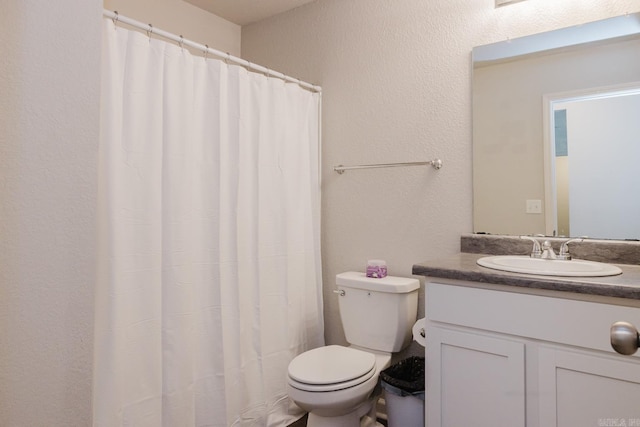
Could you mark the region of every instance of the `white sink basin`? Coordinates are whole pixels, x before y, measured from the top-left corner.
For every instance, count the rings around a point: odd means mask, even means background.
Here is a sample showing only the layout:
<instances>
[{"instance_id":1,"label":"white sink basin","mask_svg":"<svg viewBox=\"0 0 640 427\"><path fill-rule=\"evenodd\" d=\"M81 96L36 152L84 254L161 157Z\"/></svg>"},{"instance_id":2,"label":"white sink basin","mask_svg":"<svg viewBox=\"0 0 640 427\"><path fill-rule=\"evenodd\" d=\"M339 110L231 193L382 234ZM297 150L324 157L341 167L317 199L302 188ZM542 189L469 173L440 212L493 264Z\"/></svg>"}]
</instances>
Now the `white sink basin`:
<instances>
[{"instance_id":1,"label":"white sink basin","mask_svg":"<svg viewBox=\"0 0 640 427\"><path fill-rule=\"evenodd\" d=\"M596 277L617 275L622 273L621 269L613 265L603 263L577 259L569 260L554 260L534 258L526 256L515 256L508 255L504 256L494 256L484 257L477 260L477 264L481 266L493 269L510 272L552 276L575 277Z\"/></svg>"}]
</instances>

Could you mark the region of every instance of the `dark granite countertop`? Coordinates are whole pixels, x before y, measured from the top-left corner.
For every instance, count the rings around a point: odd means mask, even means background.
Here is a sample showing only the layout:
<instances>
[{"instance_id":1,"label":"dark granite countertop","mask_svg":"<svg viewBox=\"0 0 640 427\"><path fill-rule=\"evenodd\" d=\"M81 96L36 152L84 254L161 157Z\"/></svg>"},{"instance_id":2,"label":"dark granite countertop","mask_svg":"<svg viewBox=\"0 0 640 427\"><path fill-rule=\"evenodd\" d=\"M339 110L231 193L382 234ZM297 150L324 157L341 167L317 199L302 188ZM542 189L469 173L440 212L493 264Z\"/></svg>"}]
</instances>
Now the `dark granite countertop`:
<instances>
[{"instance_id":1,"label":"dark granite countertop","mask_svg":"<svg viewBox=\"0 0 640 427\"><path fill-rule=\"evenodd\" d=\"M562 277L512 273L482 267L476 264L477 259L489 255L476 253L461 253L451 257L419 263L413 266L413 274L438 278L460 280L527 288L557 291L640 300L640 265L615 264L623 270L622 275L602 277Z\"/></svg>"}]
</instances>

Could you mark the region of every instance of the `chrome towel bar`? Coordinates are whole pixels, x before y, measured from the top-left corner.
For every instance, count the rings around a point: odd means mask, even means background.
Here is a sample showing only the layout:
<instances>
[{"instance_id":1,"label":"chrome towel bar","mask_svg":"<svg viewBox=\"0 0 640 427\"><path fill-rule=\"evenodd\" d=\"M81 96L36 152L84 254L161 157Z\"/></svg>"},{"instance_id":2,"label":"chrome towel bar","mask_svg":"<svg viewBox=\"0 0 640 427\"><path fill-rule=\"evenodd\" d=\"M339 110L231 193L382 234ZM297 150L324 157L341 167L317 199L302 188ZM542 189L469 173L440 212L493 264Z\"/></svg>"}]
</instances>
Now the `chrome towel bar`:
<instances>
[{"instance_id":1,"label":"chrome towel bar","mask_svg":"<svg viewBox=\"0 0 640 427\"><path fill-rule=\"evenodd\" d=\"M347 166L339 165L332 168L339 174L343 174L347 170L359 169L380 168L396 167L411 166L418 166L431 165L437 170L441 169L443 164L440 159L433 159L435 160L420 162L391 163L387 164L377 164L363 165Z\"/></svg>"}]
</instances>

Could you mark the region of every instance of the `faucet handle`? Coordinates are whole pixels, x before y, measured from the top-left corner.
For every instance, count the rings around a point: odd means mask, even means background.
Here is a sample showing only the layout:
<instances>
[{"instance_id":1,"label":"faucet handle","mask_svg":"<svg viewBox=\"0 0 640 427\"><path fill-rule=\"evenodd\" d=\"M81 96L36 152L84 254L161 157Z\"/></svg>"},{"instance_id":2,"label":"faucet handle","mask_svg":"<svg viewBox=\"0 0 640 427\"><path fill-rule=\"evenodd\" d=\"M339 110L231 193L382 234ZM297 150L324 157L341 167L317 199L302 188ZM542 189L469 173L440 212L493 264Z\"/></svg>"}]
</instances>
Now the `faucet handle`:
<instances>
[{"instance_id":1,"label":"faucet handle","mask_svg":"<svg viewBox=\"0 0 640 427\"><path fill-rule=\"evenodd\" d=\"M520 238L523 239L529 240L533 242L533 248L530 257L535 258L540 258L542 255L542 250L540 244L538 240L530 236L525 235L521 235Z\"/></svg>"},{"instance_id":2,"label":"faucet handle","mask_svg":"<svg viewBox=\"0 0 640 427\"><path fill-rule=\"evenodd\" d=\"M570 239L562 243L558 256L558 259L565 260L571 260L572 258L571 253L570 255L568 244L570 243L577 242L581 242L585 239L583 238L573 238L575 239Z\"/></svg>"}]
</instances>

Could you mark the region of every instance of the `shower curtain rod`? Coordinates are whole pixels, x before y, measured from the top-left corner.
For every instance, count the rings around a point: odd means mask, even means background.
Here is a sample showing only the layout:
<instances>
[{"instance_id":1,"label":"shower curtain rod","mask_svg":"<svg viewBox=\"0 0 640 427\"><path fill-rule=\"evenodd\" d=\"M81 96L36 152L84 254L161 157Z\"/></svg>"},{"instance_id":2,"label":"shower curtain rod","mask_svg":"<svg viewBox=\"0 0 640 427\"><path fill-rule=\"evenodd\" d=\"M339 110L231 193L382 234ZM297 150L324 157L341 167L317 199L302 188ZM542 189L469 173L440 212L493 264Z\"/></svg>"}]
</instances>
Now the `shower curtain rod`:
<instances>
[{"instance_id":1,"label":"shower curtain rod","mask_svg":"<svg viewBox=\"0 0 640 427\"><path fill-rule=\"evenodd\" d=\"M147 32L149 35L153 34L159 36L177 43L181 46L187 46L203 52L207 54L213 55L246 68L250 70L264 74L269 77L274 77L289 82L297 84L302 87L311 91L320 93L322 90L320 86L314 85L286 75L229 54L208 47L208 45L204 45L187 39L180 35L179 36L154 27L150 24L146 24L121 15L116 11L111 11L104 9L102 15L113 20L114 24L121 22Z\"/></svg>"}]
</instances>

